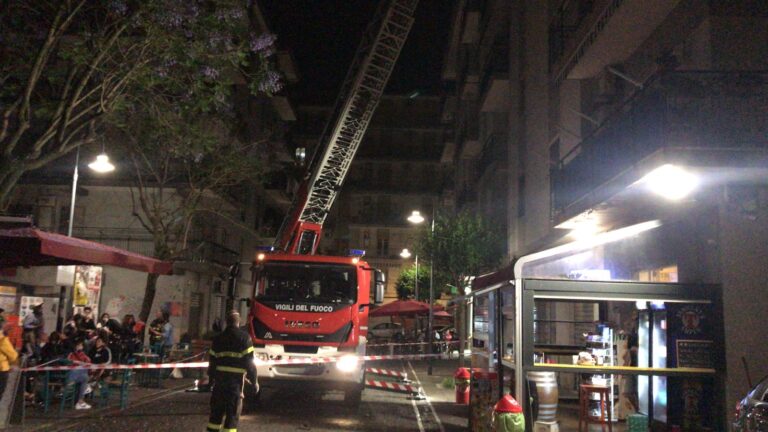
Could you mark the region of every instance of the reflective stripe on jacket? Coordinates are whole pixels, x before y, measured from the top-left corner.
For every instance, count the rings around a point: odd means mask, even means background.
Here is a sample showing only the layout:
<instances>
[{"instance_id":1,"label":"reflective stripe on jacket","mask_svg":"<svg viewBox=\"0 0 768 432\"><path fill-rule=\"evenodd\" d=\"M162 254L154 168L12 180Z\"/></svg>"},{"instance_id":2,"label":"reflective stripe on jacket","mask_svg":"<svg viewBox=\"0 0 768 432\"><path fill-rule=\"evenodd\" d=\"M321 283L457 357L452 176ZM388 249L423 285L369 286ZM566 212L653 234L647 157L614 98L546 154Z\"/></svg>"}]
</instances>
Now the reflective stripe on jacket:
<instances>
[{"instance_id":1,"label":"reflective stripe on jacket","mask_svg":"<svg viewBox=\"0 0 768 432\"><path fill-rule=\"evenodd\" d=\"M250 337L243 331L234 327L227 327L224 332L214 338L211 349L209 351L209 375L223 377L219 374L248 374L249 378L254 381L256 377L256 372L253 354L254 349Z\"/></svg>"}]
</instances>

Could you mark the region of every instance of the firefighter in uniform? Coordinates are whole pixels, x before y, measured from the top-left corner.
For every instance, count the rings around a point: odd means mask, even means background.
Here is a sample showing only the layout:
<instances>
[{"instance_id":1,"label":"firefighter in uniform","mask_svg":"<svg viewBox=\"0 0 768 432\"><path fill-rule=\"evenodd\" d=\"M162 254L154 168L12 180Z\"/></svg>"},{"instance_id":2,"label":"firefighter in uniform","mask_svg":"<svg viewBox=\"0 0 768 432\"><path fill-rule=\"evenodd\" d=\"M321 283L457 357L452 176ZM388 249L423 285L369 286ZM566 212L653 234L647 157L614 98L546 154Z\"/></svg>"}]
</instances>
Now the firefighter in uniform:
<instances>
[{"instance_id":1,"label":"firefighter in uniform","mask_svg":"<svg viewBox=\"0 0 768 432\"><path fill-rule=\"evenodd\" d=\"M239 313L231 310L226 317L226 329L213 339L212 346L209 352L209 364L208 373L213 386L210 404L210 415L207 431L236 432L242 405L243 393L246 377L255 387L257 383L256 370L253 354L253 346L249 336L243 331L239 329L240 319Z\"/></svg>"}]
</instances>

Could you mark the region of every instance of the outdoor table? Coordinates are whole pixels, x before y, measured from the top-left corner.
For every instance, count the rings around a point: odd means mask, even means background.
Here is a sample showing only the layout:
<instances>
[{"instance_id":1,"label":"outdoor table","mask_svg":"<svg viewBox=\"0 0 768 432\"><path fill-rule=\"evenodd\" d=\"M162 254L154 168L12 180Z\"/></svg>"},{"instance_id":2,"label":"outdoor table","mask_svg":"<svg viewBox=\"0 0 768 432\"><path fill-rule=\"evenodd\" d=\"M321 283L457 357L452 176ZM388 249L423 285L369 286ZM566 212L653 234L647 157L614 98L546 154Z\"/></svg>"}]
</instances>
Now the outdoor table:
<instances>
[{"instance_id":1,"label":"outdoor table","mask_svg":"<svg viewBox=\"0 0 768 432\"><path fill-rule=\"evenodd\" d=\"M145 370L139 369L136 373L138 384L143 387L161 387L160 379L161 375L160 370L154 369ZM160 363L161 360L159 354L141 352L139 353L134 353L133 355L137 360L137 364L150 363Z\"/></svg>"}]
</instances>

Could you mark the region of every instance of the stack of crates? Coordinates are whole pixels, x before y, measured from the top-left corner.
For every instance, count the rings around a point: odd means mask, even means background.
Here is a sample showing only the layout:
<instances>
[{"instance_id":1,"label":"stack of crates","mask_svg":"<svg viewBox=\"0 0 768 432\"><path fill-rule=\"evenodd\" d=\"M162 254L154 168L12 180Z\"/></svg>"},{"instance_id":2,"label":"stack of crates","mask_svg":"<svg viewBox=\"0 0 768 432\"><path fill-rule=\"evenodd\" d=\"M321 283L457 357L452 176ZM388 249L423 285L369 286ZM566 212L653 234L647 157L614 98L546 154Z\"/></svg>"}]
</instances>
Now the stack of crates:
<instances>
[{"instance_id":1,"label":"stack of crates","mask_svg":"<svg viewBox=\"0 0 768 432\"><path fill-rule=\"evenodd\" d=\"M644 415L640 414L631 414L627 416L627 420L628 432L648 432L648 417Z\"/></svg>"}]
</instances>

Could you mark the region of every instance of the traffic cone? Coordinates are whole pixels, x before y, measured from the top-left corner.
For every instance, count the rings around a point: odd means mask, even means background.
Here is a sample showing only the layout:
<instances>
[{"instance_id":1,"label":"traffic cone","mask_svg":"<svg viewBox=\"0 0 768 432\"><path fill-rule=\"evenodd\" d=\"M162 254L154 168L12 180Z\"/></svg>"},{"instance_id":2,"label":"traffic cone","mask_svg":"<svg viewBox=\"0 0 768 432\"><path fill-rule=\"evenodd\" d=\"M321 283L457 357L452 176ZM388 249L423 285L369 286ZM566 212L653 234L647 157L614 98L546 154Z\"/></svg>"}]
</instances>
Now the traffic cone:
<instances>
[{"instance_id":1,"label":"traffic cone","mask_svg":"<svg viewBox=\"0 0 768 432\"><path fill-rule=\"evenodd\" d=\"M494 423L496 432L525 432L525 421L522 406L510 395L506 395L494 406Z\"/></svg>"}]
</instances>

